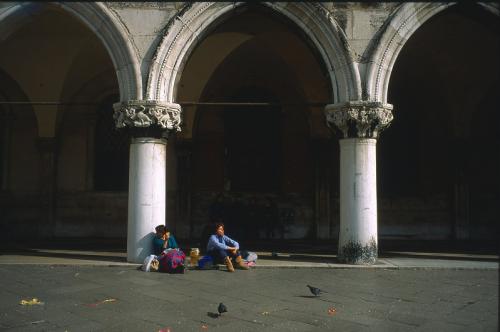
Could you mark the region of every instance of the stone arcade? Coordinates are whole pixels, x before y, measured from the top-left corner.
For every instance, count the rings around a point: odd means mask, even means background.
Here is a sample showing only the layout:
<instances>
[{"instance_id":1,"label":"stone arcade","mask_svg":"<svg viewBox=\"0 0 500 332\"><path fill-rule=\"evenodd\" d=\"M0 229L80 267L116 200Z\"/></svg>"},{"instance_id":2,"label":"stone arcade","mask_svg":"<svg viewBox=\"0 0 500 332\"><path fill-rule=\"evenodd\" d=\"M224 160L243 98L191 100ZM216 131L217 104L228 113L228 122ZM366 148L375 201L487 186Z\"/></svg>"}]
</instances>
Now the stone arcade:
<instances>
[{"instance_id":1,"label":"stone arcade","mask_svg":"<svg viewBox=\"0 0 500 332\"><path fill-rule=\"evenodd\" d=\"M140 263L149 250L149 235L155 225L165 221L180 239L198 240L211 219L221 216L241 241L281 239L338 242L339 259L345 263L374 264L378 254L378 241L382 238L409 240L492 240L498 237L500 186L500 120L496 98L499 88L499 8L497 3L430 3L228 2L54 2L48 3L10 2L0 4L0 183L1 235L6 239L29 237L127 237L127 261Z\"/></svg>"}]
</instances>

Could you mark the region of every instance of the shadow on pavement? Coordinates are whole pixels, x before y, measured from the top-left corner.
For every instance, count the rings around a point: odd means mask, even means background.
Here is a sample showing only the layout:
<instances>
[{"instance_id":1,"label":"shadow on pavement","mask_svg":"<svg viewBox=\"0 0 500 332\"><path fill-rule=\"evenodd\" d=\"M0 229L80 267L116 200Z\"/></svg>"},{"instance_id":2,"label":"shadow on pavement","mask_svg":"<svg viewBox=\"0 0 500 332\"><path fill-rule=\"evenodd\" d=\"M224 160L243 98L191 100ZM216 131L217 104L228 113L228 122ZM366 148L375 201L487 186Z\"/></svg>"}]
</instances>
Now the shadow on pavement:
<instances>
[{"instance_id":1,"label":"shadow on pavement","mask_svg":"<svg viewBox=\"0 0 500 332\"><path fill-rule=\"evenodd\" d=\"M36 257L57 258L72 259L85 260L102 261L120 263L126 263L126 257L115 256L100 254L86 254L75 252L68 251L64 252L51 252L35 249L25 249L23 250L2 250L1 255L9 255L25 256Z\"/></svg>"},{"instance_id":2,"label":"shadow on pavement","mask_svg":"<svg viewBox=\"0 0 500 332\"><path fill-rule=\"evenodd\" d=\"M456 253L455 254L437 253L422 253L414 252L416 253L406 252L383 252L379 254L379 259L394 258L405 258L428 259L452 260L463 261L467 261L490 262L499 262L498 256L494 257L489 255L476 255Z\"/></svg>"},{"instance_id":3,"label":"shadow on pavement","mask_svg":"<svg viewBox=\"0 0 500 332\"><path fill-rule=\"evenodd\" d=\"M92 260L121 263L126 262L126 239L118 238L57 238L51 239L30 241L25 239L17 240L10 239L0 244L0 255L14 255L86 260ZM491 241L450 241L446 240L434 241L400 240L379 240L379 259L401 258L472 261L483 262L498 262L498 243ZM257 252L260 260L318 263L338 263L337 256L337 243L333 241L317 240L280 240L266 241L260 240L241 244L241 249ZM195 241L191 241L179 239L178 241L185 253L189 253L192 244L201 249L204 255L203 247Z\"/></svg>"}]
</instances>

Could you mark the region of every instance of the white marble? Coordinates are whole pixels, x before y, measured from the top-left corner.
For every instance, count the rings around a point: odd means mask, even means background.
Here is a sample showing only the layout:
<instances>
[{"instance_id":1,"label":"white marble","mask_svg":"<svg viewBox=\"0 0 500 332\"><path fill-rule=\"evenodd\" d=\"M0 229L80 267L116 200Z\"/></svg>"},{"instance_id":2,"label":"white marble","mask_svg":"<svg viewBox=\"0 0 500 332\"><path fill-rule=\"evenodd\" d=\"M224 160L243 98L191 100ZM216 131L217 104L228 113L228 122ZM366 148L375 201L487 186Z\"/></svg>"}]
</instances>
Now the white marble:
<instances>
[{"instance_id":1,"label":"white marble","mask_svg":"<svg viewBox=\"0 0 500 332\"><path fill-rule=\"evenodd\" d=\"M166 205L166 140L150 138L136 138L131 141L130 150L129 184L128 219L127 242L127 261L133 263L141 263L147 255L152 254L152 238L154 235L154 226L165 223Z\"/></svg>"},{"instance_id":2,"label":"white marble","mask_svg":"<svg viewBox=\"0 0 500 332\"><path fill-rule=\"evenodd\" d=\"M358 243L364 246L369 246L372 240L377 241L377 197L376 174L376 139L356 138L340 139L340 219L339 252L349 243Z\"/></svg>"}]
</instances>

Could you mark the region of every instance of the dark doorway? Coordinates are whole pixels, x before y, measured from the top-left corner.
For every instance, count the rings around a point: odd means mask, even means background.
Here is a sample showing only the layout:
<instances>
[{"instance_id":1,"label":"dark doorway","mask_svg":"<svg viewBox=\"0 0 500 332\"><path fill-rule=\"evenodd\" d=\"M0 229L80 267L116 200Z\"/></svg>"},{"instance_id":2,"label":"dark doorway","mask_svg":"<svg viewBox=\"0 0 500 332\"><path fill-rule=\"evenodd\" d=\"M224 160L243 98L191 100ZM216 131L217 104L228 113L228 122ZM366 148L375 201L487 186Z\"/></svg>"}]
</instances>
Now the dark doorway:
<instances>
[{"instance_id":1,"label":"dark doorway","mask_svg":"<svg viewBox=\"0 0 500 332\"><path fill-rule=\"evenodd\" d=\"M112 103L119 99L119 95L111 95L102 102L98 110L96 126L95 151L94 186L96 191L128 191L129 146L130 136L127 130L117 130L115 124L113 117L113 110Z\"/></svg>"},{"instance_id":2,"label":"dark doorway","mask_svg":"<svg viewBox=\"0 0 500 332\"><path fill-rule=\"evenodd\" d=\"M389 102L394 105L395 118L391 126L381 137L379 144L379 187L381 206L379 235L395 237L399 236L418 239L442 239L465 240L492 239L498 236L498 221L499 182L500 151L498 112L494 104L499 86L500 68L498 60L500 48L498 17L492 15L477 4L454 6L432 17L414 33L401 51L392 71L389 89Z\"/></svg>"},{"instance_id":3,"label":"dark doorway","mask_svg":"<svg viewBox=\"0 0 500 332\"><path fill-rule=\"evenodd\" d=\"M280 174L282 154L281 139L281 119L279 107L256 107L242 106L238 108L224 110L224 130L225 156L228 190L232 191L269 192L277 192L280 188ZM231 99L235 101L276 103L277 99L266 91L256 88L247 88Z\"/></svg>"},{"instance_id":4,"label":"dark doorway","mask_svg":"<svg viewBox=\"0 0 500 332\"><path fill-rule=\"evenodd\" d=\"M188 198L191 202L188 213L190 220L183 223L190 226L189 233L196 238L215 219L214 214L223 214L227 234L240 241L263 239L301 239L315 232L313 223L315 203L314 155L311 140L312 136L329 135L321 109L309 106L308 101L324 101L330 98L331 87L326 75L327 71L311 44L293 23L263 6L245 6L242 11L228 16L196 47L187 63L178 86L178 101L198 101L204 104L191 106L185 114L185 130L177 136L179 144L189 143L192 147L191 193Z\"/></svg>"}]
</instances>

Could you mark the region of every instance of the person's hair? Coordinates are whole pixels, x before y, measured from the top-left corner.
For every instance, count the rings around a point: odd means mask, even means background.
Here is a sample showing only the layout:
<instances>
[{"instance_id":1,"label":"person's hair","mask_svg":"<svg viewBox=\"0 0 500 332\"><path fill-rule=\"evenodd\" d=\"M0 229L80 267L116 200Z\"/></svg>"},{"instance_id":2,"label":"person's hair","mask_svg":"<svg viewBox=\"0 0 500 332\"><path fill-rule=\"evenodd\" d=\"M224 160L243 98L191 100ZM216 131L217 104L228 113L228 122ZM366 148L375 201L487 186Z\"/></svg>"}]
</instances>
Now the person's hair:
<instances>
[{"instance_id":1,"label":"person's hair","mask_svg":"<svg viewBox=\"0 0 500 332\"><path fill-rule=\"evenodd\" d=\"M221 222L217 222L216 224L215 222L215 231L217 231L219 227L223 227L221 228L225 229L224 225L225 224Z\"/></svg>"},{"instance_id":2,"label":"person's hair","mask_svg":"<svg viewBox=\"0 0 500 332\"><path fill-rule=\"evenodd\" d=\"M155 231L158 233L162 233L162 234L167 232L167 230L165 226L166 225L159 225L155 227Z\"/></svg>"}]
</instances>

